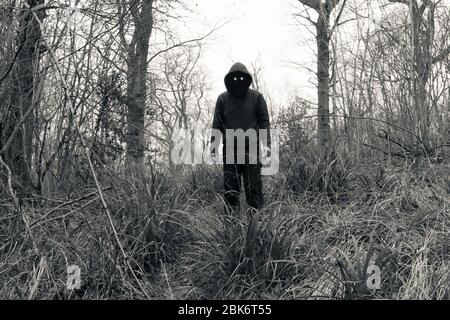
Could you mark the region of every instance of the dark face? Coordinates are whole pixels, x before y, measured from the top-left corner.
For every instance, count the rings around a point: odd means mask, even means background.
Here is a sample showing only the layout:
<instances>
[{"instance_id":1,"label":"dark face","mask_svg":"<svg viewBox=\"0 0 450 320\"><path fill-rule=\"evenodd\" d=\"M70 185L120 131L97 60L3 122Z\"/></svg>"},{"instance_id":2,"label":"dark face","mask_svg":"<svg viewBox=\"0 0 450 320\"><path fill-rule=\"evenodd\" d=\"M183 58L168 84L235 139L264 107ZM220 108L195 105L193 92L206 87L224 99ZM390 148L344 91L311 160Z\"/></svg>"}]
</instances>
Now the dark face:
<instances>
[{"instance_id":1,"label":"dark face","mask_svg":"<svg viewBox=\"0 0 450 320\"><path fill-rule=\"evenodd\" d=\"M227 82L228 86L227 87L231 95L235 96L236 97L243 97L247 93L249 86L249 82L248 75L241 73L233 73L235 74L230 74L230 75L227 80L229 80Z\"/></svg>"}]
</instances>

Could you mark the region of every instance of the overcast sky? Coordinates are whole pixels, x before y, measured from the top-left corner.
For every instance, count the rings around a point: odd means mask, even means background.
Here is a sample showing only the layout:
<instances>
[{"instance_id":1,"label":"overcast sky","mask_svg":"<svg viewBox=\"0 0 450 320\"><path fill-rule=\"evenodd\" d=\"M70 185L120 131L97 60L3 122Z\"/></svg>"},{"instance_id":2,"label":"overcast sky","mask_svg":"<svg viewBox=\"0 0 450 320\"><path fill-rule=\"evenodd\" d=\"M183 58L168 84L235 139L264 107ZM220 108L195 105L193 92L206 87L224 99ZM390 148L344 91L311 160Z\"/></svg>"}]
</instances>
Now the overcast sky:
<instances>
[{"instance_id":1,"label":"overcast sky","mask_svg":"<svg viewBox=\"0 0 450 320\"><path fill-rule=\"evenodd\" d=\"M226 23L209 38L203 47L201 66L208 74L207 78L212 89L211 96L212 100L225 90L223 79L232 64L238 61L243 62L250 69L251 63L258 61L263 70L264 93L269 93L278 107L286 105L291 97L297 95L314 103L316 102L316 78L314 72L316 68L316 45L313 27L304 19L294 18L294 14L305 14L305 7L297 0L186 0L185 2L190 12L182 11L183 18L170 22L170 28L174 28L179 35L179 40L188 40L204 35L216 27ZM402 4L394 4L384 0L348 0L346 5L357 3L361 15L370 19L359 19L376 26L382 13L381 8L395 12L404 12L408 9ZM341 19L346 24L339 26L339 45L338 50L342 49L355 53L356 25L362 23L348 18L354 18L355 14L346 9ZM440 4L442 8L450 7L450 0L442 0ZM315 20L314 13L311 19Z\"/></svg>"},{"instance_id":2,"label":"overcast sky","mask_svg":"<svg viewBox=\"0 0 450 320\"><path fill-rule=\"evenodd\" d=\"M228 21L226 25L215 32L213 37L208 40L207 44L204 48L201 62L204 69L208 72L213 98L225 90L223 78L233 62L240 61L250 67L251 63L259 59L263 70L266 91L270 93L277 106L286 105L290 98L296 94L309 101L316 102L316 78L313 72L316 68L316 45L313 27L304 19L294 18L294 14L305 13L305 6L294 0L193 0L188 4L192 11L183 21L180 31L181 38L187 39L204 34L216 26ZM404 12L408 9L402 4L396 4L383 0L368 1L364 0L348 0L347 5L358 3L358 13L370 19L359 19L355 22L355 14L345 9L340 21L347 21L339 27L339 41L343 50L347 50L354 53L357 23L362 28L361 23L366 23L374 27L386 12ZM441 7L450 6L450 0L442 0ZM313 12L312 20L316 20ZM345 47L342 46L345 40Z\"/></svg>"},{"instance_id":3,"label":"overcast sky","mask_svg":"<svg viewBox=\"0 0 450 320\"><path fill-rule=\"evenodd\" d=\"M255 0L238 1L234 0L193 0L196 5L194 12L186 24L187 29L197 34L209 30L215 25L220 25L225 22L230 21L214 34L213 38L209 40L203 51L202 65L209 74L213 96L225 91L223 78L233 62L239 61L245 63L249 69L251 63L259 60L262 67L267 90L273 97L275 101L285 102L287 97L297 92L305 98L314 99L315 95L314 86L314 75L304 69L297 67L293 68L289 62L294 61L313 68L315 63L314 54L315 41L312 35L296 24L293 18L293 8L303 8L293 1Z\"/></svg>"}]
</instances>

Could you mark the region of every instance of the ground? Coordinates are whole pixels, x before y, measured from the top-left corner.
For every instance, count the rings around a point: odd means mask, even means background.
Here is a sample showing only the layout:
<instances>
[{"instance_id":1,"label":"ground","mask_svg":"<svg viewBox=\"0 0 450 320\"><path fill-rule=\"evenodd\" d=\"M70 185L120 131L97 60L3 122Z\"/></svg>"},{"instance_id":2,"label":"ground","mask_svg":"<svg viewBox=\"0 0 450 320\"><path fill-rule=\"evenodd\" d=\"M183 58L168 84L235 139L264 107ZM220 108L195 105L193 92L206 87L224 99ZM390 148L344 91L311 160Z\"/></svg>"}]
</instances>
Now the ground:
<instances>
[{"instance_id":1,"label":"ground","mask_svg":"<svg viewBox=\"0 0 450 320\"><path fill-rule=\"evenodd\" d=\"M265 179L267 206L252 218L245 215L245 206L240 217L227 219L223 213L223 203L215 189L221 176L204 176L202 181L196 181L196 192L186 187L190 182L176 186L172 181L155 188L129 189L126 183L117 183L104 193L118 234L116 238L95 193L91 197L69 204L67 199L49 197L27 201L18 209L7 199L2 201L0 261L0 298L63 299L225 299L442 299L449 298L450 264L450 198L446 178L448 166L434 166L416 173L408 168L384 168L383 173L359 175L355 169L346 190L335 191L341 195L306 191L289 193L285 178L275 177ZM67 265L79 265L81 272L81 289L67 290ZM129 264L125 263L117 238L125 251ZM80 189L80 196L96 190Z\"/></svg>"}]
</instances>

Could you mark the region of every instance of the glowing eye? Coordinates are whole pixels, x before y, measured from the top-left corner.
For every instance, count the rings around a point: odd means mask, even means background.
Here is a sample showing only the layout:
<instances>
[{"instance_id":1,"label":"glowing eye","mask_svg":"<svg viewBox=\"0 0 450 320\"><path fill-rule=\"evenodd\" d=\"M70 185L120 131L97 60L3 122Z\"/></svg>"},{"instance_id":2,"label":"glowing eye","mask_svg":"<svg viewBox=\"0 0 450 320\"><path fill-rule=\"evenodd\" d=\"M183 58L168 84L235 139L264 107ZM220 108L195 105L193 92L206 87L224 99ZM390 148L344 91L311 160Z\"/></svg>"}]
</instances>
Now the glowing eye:
<instances>
[{"instance_id":1,"label":"glowing eye","mask_svg":"<svg viewBox=\"0 0 450 320\"><path fill-rule=\"evenodd\" d=\"M236 81L237 81L237 77L234 77L233 80Z\"/></svg>"},{"instance_id":2,"label":"glowing eye","mask_svg":"<svg viewBox=\"0 0 450 320\"><path fill-rule=\"evenodd\" d=\"M240 80L243 81L244 79L244 77L241 77Z\"/></svg>"}]
</instances>

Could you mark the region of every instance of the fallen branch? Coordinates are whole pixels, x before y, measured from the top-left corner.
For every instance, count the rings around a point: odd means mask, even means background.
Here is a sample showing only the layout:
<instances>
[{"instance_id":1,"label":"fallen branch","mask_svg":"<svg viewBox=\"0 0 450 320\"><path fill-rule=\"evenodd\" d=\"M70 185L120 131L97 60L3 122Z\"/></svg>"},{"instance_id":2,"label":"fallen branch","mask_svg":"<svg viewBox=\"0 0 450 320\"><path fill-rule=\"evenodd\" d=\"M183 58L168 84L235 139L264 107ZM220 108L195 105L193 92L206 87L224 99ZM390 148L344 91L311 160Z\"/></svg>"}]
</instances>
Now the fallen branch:
<instances>
[{"instance_id":1,"label":"fallen branch","mask_svg":"<svg viewBox=\"0 0 450 320\"><path fill-rule=\"evenodd\" d=\"M97 194L97 190L86 195L80 197L76 199L70 200L59 205L54 208L35 221L30 224L30 227L33 227L40 222L55 212L63 207L74 204L91 197ZM112 189L112 187L111 186L102 190L102 191L106 191Z\"/></svg>"}]
</instances>

